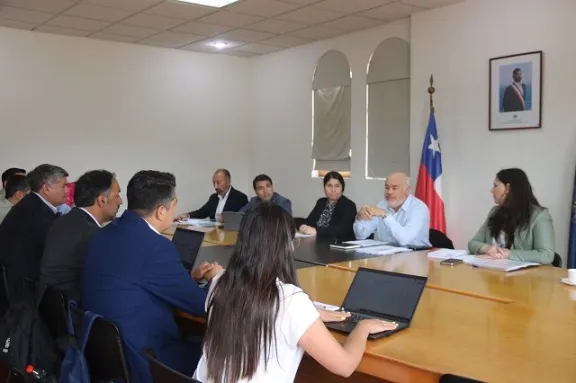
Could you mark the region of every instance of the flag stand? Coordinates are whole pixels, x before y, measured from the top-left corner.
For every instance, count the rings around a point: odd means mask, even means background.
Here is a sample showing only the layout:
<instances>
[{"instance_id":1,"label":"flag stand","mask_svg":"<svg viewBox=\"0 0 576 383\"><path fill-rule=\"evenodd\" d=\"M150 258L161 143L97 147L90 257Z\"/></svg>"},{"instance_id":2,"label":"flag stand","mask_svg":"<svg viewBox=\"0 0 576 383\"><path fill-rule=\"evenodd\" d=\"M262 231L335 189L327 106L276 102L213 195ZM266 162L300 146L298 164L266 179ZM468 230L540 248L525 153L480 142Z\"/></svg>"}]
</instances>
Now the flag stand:
<instances>
[{"instance_id":1,"label":"flag stand","mask_svg":"<svg viewBox=\"0 0 576 383\"><path fill-rule=\"evenodd\" d=\"M428 89L430 104L430 111L433 112L434 112L433 94L435 93L435 89L433 85L434 79L432 73L430 76L430 86Z\"/></svg>"}]
</instances>

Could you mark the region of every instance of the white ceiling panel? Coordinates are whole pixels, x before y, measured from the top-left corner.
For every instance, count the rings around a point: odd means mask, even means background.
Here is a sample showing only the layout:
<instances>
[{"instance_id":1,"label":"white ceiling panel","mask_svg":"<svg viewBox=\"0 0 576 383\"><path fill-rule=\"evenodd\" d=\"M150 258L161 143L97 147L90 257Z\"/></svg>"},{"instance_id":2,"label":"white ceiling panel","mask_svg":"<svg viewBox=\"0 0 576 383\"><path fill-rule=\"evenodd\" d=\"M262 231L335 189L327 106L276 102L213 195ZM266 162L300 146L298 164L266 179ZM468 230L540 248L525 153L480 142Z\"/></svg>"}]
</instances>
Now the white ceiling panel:
<instances>
[{"instance_id":1,"label":"white ceiling panel","mask_svg":"<svg viewBox=\"0 0 576 383\"><path fill-rule=\"evenodd\" d=\"M274 46L285 47L291 47L306 44L312 41L312 40L291 36L285 35L280 35L264 40L260 41L260 43L265 44L269 44Z\"/></svg>"},{"instance_id":2,"label":"white ceiling panel","mask_svg":"<svg viewBox=\"0 0 576 383\"><path fill-rule=\"evenodd\" d=\"M118 8L127 10L136 11L141 11L150 7L160 3L164 0L84 0L85 3L98 5Z\"/></svg>"},{"instance_id":3,"label":"white ceiling panel","mask_svg":"<svg viewBox=\"0 0 576 383\"><path fill-rule=\"evenodd\" d=\"M224 53L229 52L234 49L242 46L247 44L244 42L227 40L225 41L221 39L216 38L205 40L184 46L181 49L193 51L197 52L214 53ZM225 43L226 45L224 48L220 49L214 46L215 43Z\"/></svg>"},{"instance_id":4,"label":"white ceiling panel","mask_svg":"<svg viewBox=\"0 0 576 383\"><path fill-rule=\"evenodd\" d=\"M303 5L309 5L311 4L320 2L322 0L281 0L281 1L294 4ZM353 1L355 0L351 0Z\"/></svg>"},{"instance_id":5,"label":"white ceiling panel","mask_svg":"<svg viewBox=\"0 0 576 383\"><path fill-rule=\"evenodd\" d=\"M49 13L26 9L13 7L9 6L2 6L0 9L0 19L7 19L26 23L41 24L53 17L53 14Z\"/></svg>"},{"instance_id":6,"label":"white ceiling panel","mask_svg":"<svg viewBox=\"0 0 576 383\"><path fill-rule=\"evenodd\" d=\"M277 17L278 19L300 23L304 24L313 25L325 22L331 20L343 17L345 15L341 13L317 8L311 7L306 7L282 15Z\"/></svg>"},{"instance_id":7,"label":"white ceiling panel","mask_svg":"<svg viewBox=\"0 0 576 383\"><path fill-rule=\"evenodd\" d=\"M149 8L144 11L146 13L175 18L191 20L196 19L214 12L218 10L214 8L178 2L167 1L155 6Z\"/></svg>"},{"instance_id":8,"label":"white ceiling panel","mask_svg":"<svg viewBox=\"0 0 576 383\"><path fill-rule=\"evenodd\" d=\"M159 30L149 28L119 24L115 24L101 31L102 32L108 34L118 35L139 38L145 38L159 32Z\"/></svg>"},{"instance_id":9,"label":"white ceiling panel","mask_svg":"<svg viewBox=\"0 0 576 383\"><path fill-rule=\"evenodd\" d=\"M173 48L180 47L191 43L205 39L206 37L204 36L172 32L163 32L156 35L151 36L145 39L138 41L138 44L152 45Z\"/></svg>"},{"instance_id":10,"label":"white ceiling panel","mask_svg":"<svg viewBox=\"0 0 576 383\"><path fill-rule=\"evenodd\" d=\"M197 21L219 25L234 27L242 27L251 24L256 23L264 19L262 17L231 12L225 10L221 10L216 12L197 20Z\"/></svg>"},{"instance_id":11,"label":"white ceiling panel","mask_svg":"<svg viewBox=\"0 0 576 383\"><path fill-rule=\"evenodd\" d=\"M280 20L272 19L266 19L266 20L250 25L246 28L248 29L267 32L279 34L283 34L294 31L302 29L307 27L307 25Z\"/></svg>"},{"instance_id":12,"label":"white ceiling panel","mask_svg":"<svg viewBox=\"0 0 576 383\"><path fill-rule=\"evenodd\" d=\"M401 4L402 3L410 5L417 6L429 9L436 8L453 4L460 2L462 2L462 0L401 0Z\"/></svg>"},{"instance_id":13,"label":"white ceiling panel","mask_svg":"<svg viewBox=\"0 0 576 383\"><path fill-rule=\"evenodd\" d=\"M77 3L72 0L1 0L0 5L13 6L28 9L41 11L51 13L59 13L75 5Z\"/></svg>"},{"instance_id":14,"label":"white ceiling panel","mask_svg":"<svg viewBox=\"0 0 576 383\"><path fill-rule=\"evenodd\" d=\"M352 14L381 6L392 2L397 0L331 0L330 0L325 0L314 4L314 8L320 8L334 11L348 14Z\"/></svg>"},{"instance_id":15,"label":"white ceiling panel","mask_svg":"<svg viewBox=\"0 0 576 383\"><path fill-rule=\"evenodd\" d=\"M299 5L272 0L244 0L233 4L225 9L235 12L265 17L272 17L295 10L301 6Z\"/></svg>"},{"instance_id":16,"label":"white ceiling panel","mask_svg":"<svg viewBox=\"0 0 576 383\"><path fill-rule=\"evenodd\" d=\"M85 19L71 16L62 15L54 18L48 21L47 24L50 25L65 28L75 29L89 31L97 31L109 25L111 23L102 21Z\"/></svg>"},{"instance_id":17,"label":"white ceiling panel","mask_svg":"<svg viewBox=\"0 0 576 383\"><path fill-rule=\"evenodd\" d=\"M4 19L0 19L0 27L16 28L17 29L29 30L33 29L36 25L36 24L27 23L16 21Z\"/></svg>"},{"instance_id":18,"label":"white ceiling panel","mask_svg":"<svg viewBox=\"0 0 576 383\"><path fill-rule=\"evenodd\" d=\"M276 47L271 45L267 45L263 44L253 43L254 44L250 44L240 47L238 50L245 52L255 53L260 54L266 54L275 52L284 48Z\"/></svg>"},{"instance_id":19,"label":"white ceiling panel","mask_svg":"<svg viewBox=\"0 0 576 383\"><path fill-rule=\"evenodd\" d=\"M91 35L89 37L101 40L112 41L121 42L132 43L140 39L138 37L134 37L110 34L98 32Z\"/></svg>"},{"instance_id":20,"label":"white ceiling panel","mask_svg":"<svg viewBox=\"0 0 576 383\"><path fill-rule=\"evenodd\" d=\"M241 29L237 29L217 36L225 40L231 40L249 42L255 42L261 40L267 39L276 36L272 33Z\"/></svg>"},{"instance_id":21,"label":"white ceiling panel","mask_svg":"<svg viewBox=\"0 0 576 383\"><path fill-rule=\"evenodd\" d=\"M424 8L418 7L413 6L400 3L392 3L387 5L386 5L373 9L360 13L361 16L377 19L385 21L390 21L407 17L415 13L426 10Z\"/></svg>"},{"instance_id":22,"label":"white ceiling panel","mask_svg":"<svg viewBox=\"0 0 576 383\"><path fill-rule=\"evenodd\" d=\"M383 23L379 20L371 19L363 17L357 16L348 16L321 24L320 23L320 27L345 31L349 32L374 27Z\"/></svg>"},{"instance_id":23,"label":"white ceiling panel","mask_svg":"<svg viewBox=\"0 0 576 383\"><path fill-rule=\"evenodd\" d=\"M222 26L213 24L201 23L202 22L191 21L175 28L172 30L176 31L195 34L198 34L206 36L212 36L216 35L230 31L233 27Z\"/></svg>"},{"instance_id":24,"label":"white ceiling panel","mask_svg":"<svg viewBox=\"0 0 576 383\"><path fill-rule=\"evenodd\" d=\"M329 38L337 36L342 34L346 32L326 28L318 27L314 26L291 33L288 35L303 38L313 40L320 40Z\"/></svg>"},{"instance_id":25,"label":"white ceiling panel","mask_svg":"<svg viewBox=\"0 0 576 383\"><path fill-rule=\"evenodd\" d=\"M56 26L47 25L43 25L36 28L35 31L45 32L48 33L64 35L73 36L84 37L90 34L92 32L80 30L75 29L63 28Z\"/></svg>"},{"instance_id":26,"label":"white ceiling panel","mask_svg":"<svg viewBox=\"0 0 576 383\"><path fill-rule=\"evenodd\" d=\"M106 7L82 3L71 8L64 12L65 15L74 16L90 19L100 20L105 21L115 22L125 18L133 14L135 12L116 8Z\"/></svg>"},{"instance_id":27,"label":"white ceiling panel","mask_svg":"<svg viewBox=\"0 0 576 383\"><path fill-rule=\"evenodd\" d=\"M166 30L177 26L185 23L185 20L170 18L162 16L140 13L126 19L121 22L124 24L138 26L155 29Z\"/></svg>"}]
</instances>

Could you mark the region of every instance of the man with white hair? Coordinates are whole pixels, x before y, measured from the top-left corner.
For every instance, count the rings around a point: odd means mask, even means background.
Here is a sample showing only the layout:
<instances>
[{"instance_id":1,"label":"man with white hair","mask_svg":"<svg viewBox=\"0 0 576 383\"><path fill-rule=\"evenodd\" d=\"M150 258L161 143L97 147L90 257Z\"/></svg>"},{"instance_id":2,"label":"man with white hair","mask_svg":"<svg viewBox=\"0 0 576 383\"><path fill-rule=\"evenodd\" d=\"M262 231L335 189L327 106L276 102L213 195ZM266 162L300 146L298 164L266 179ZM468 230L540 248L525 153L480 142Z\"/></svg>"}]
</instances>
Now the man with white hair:
<instances>
[{"instance_id":1,"label":"man with white hair","mask_svg":"<svg viewBox=\"0 0 576 383\"><path fill-rule=\"evenodd\" d=\"M385 199L374 206L363 206L359 211L353 227L356 239L364 239L375 233L375 239L398 246L417 248L430 247L429 235L430 215L428 207L420 200L411 195L410 178L404 173L392 173L385 180Z\"/></svg>"}]
</instances>

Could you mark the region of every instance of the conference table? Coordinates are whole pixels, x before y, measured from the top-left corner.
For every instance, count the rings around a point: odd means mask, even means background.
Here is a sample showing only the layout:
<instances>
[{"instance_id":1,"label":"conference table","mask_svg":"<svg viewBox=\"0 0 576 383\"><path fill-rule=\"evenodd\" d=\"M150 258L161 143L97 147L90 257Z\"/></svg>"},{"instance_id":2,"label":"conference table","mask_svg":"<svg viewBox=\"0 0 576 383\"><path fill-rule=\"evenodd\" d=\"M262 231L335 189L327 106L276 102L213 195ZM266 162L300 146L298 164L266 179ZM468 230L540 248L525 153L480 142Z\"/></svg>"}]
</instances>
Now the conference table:
<instances>
[{"instance_id":1,"label":"conference table","mask_svg":"<svg viewBox=\"0 0 576 383\"><path fill-rule=\"evenodd\" d=\"M562 284L559 280L567 275L566 269L543 266L507 273L473 267L464 264L452 267L440 265L440 261L429 259L425 250L384 256L373 256L330 249L328 244L317 243L314 238L302 238L295 250L295 260L298 264L298 279L301 287L313 300L335 305L341 304L357 270L361 267L417 275L428 276L427 284L410 328L384 339L370 341L359 366L351 381L438 382L443 374L453 374L487 382L576 382L576 288ZM340 381L333 377L311 358L304 357L296 381ZM237 233L218 229L206 230L204 246L217 252L232 246L236 241ZM341 342L345 341L345 334L332 333Z\"/></svg>"}]
</instances>

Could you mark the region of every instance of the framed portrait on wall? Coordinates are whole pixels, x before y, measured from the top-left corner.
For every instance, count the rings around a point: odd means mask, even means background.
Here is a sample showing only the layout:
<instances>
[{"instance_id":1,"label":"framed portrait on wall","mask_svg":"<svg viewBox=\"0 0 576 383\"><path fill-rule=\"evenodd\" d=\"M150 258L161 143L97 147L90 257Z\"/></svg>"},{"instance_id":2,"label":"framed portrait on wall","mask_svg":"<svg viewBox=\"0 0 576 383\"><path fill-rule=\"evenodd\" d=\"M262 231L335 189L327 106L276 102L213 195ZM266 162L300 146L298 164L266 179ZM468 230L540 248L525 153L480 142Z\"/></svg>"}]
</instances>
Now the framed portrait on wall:
<instances>
[{"instance_id":1,"label":"framed portrait on wall","mask_svg":"<svg viewBox=\"0 0 576 383\"><path fill-rule=\"evenodd\" d=\"M541 128L542 106L542 51L536 51L525 53L493 58L489 59L489 130L496 131L501 130Z\"/></svg>"}]
</instances>

